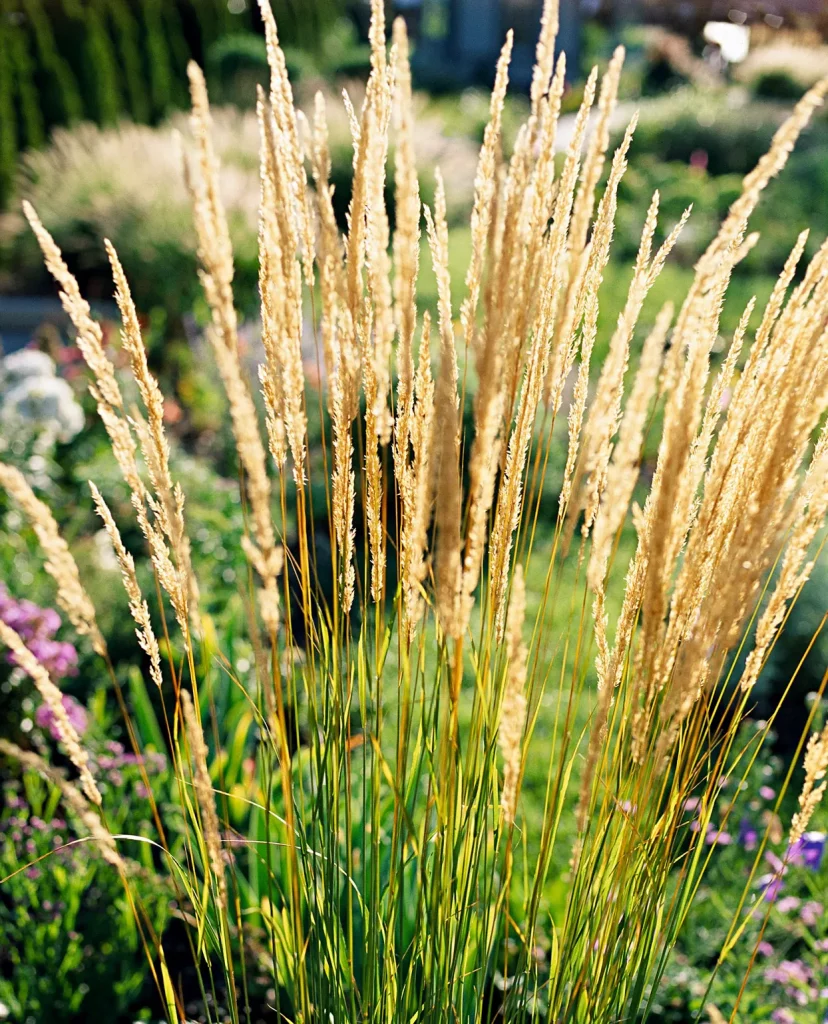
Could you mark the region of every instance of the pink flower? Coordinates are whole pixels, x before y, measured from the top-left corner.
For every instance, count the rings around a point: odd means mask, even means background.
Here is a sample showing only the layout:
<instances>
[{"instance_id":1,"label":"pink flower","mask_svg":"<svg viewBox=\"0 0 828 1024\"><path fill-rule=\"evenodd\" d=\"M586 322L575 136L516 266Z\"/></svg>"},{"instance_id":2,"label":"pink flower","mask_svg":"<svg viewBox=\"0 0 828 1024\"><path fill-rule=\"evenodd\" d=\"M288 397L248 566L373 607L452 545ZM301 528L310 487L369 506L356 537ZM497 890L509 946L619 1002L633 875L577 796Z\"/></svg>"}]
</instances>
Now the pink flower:
<instances>
[{"instance_id":1,"label":"pink flower","mask_svg":"<svg viewBox=\"0 0 828 1024\"><path fill-rule=\"evenodd\" d=\"M796 984L804 985L810 983L812 972L799 960L794 961L784 960L778 966L766 968L764 974L766 980L787 985Z\"/></svg>"},{"instance_id":2,"label":"pink flower","mask_svg":"<svg viewBox=\"0 0 828 1024\"><path fill-rule=\"evenodd\" d=\"M705 843L709 845L729 845L733 842L730 834L722 830L717 830L711 825L705 837Z\"/></svg>"},{"instance_id":3,"label":"pink flower","mask_svg":"<svg viewBox=\"0 0 828 1024\"><path fill-rule=\"evenodd\" d=\"M769 786L763 785L759 790L759 794L763 799L768 800L772 800L775 798L776 794L775 790Z\"/></svg>"},{"instance_id":4,"label":"pink flower","mask_svg":"<svg viewBox=\"0 0 828 1024\"><path fill-rule=\"evenodd\" d=\"M815 927L822 915L824 909L822 903L812 900L805 903L802 907L800 913L800 918L805 925L810 928Z\"/></svg>"},{"instance_id":5,"label":"pink flower","mask_svg":"<svg viewBox=\"0 0 828 1024\"><path fill-rule=\"evenodd\" d=\"M87 727L87 713L81 704L69 695L62 695L62 703L70 722L79 735L83 735ZM39 706L35 715L36 723L40 728L48 730L53 739L57 740L61 738L57 722L51 709L44 703Z\"/></svg>"},{"instance_id":6,"label":"pink flower","mask_svg":"<svg viewBox=\"0 0 828 1024\"><path fill-rule=\"evenodd\" d=\"M692 169L697 172L703 172L708 168L709 156L706 150L700 149L696 149L691 154L689 160L689 164Z\"/></svg>"},{"instance_id":7,"label":"pink flower","mask_svg":"<svg viewBox=\"0 0 828 1024\"><path fill-rule=\"evenodd\" d=\"M788 896L782 898L777 904L777 909L782 913L786 913L797 910L800 905L800 900L794 896Z\"/></svg>"},{"instance_id":8,"label":"pink flower","mask_svg":"<svg viewBox=\"0 0 828 1024\"><path fill-rule=\"evenodd\" d=\"M53 636L62 623L55 609L42 608L28 600L18 600L11 596L4 585L0 583L0 620L16 631L35 657L53 677L59 678L77 672L77 651L71 643L54 640ZM7 654L7 660L13 664L17 664L13 654Z\"/></svg>"},{"instance_id":9,"label":"pink flower","mask_svg":"<svg viewBox=\"0 0 828 1024\"><path fill-rule=\"evenodd\" d=\"M774 871L778 873L783 874L787 872L787 868L785 862L775 853L771 849L765 852L765 858L770 864Z\"/></svg>"},{"instance_id":10,"label":"pink flower","mask_svg":"<svg viewBox=\"0 0 828 1024\"><path fill-rule=\"evenodd\" d=\"M748 851L755 849L758 843L758 833L756 829L747 818L743 818L740 823L738 838L739 843Z\"/></svg>"}]
</instances>

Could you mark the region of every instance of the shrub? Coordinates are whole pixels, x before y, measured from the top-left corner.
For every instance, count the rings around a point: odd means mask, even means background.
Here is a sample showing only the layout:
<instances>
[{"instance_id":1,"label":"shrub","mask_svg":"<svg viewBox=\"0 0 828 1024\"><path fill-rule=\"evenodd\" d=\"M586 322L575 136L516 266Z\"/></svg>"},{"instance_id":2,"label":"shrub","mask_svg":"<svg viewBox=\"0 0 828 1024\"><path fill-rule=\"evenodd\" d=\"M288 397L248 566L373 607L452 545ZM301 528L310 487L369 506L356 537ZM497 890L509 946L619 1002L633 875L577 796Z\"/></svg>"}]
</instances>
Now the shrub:
<instances>
[{"instance_id":1,"label":"shrub","mask_svg":"<svg viewBox=\"0 0 828 1024\"><path fill-rule=\"evenodd\" d=\"M189 136L187 121L179 115L159 129L128 124L103 129L88 125L57 131L49 148L28 154L21 164L17 187L18 196L35 204L88 295L106 294L108 270L101 238L109 238L121 253L124 265L135 282L134 297L140 311L148 315L155 309L165 322L161 331L147 330L156 346L156 356L171 340L183 336L182 322L200 302L196 276L195 234L181 168L181 155L176 133ZM234 291L243 314L255 315L257 298L256 241L257 227L258 163L255 114L226 108L215 113L216 147L222 163L221 185L236 256ZM449 214L454 218L469 208L475 163L474 145L466 139L445 137L438 117L427 116L416 133L422 168L440 163L446 173ZM39 253L18 211L7 216L0 227L0 248L18 290L37 292L44 290L44 275ZM331 112L332 183L335 187L334 209L344 228L353 174L353 151L346 117L338 102ZM393 220L393 175L386 190ZM426 181L423 191L431 199L431 185Z\"/></svg>"},{"instance_id":2,"label":"shrub","mask_svg":"<svg viewBox=\"0 0 828 1024\"><path fill-rule=\"evenodd\" d=\"M738 68L736 74L738 80L747 84L756 95L767 99L786 100L801 94L802 90L813 85L828 73L828 46L806 46L782 39L774 44L754 48Z\"/></svg>"},{"instance_id":3,"label":"shrub","mask_svg":"<svg viewBox=\"0 0 828 1024\"><path fill-rule=\"evenodd\" d=\"M220 102L242 106L250 105L258 84L266 85L268 73L265 39L261 36L251 32L225 35L213 44L207 54L206 65L213 87L213 91Z\"/></svg>"},{"instance_id":4,"label":"shrub","mask_svg":"<svg viewBox=\"0 0 828 1024\"><path fill-rule=\"evenodd\" d=\"M140 122L155 121L180 104L186 93L179 87L187 58L201 59L213 41L240 18L231 15L224 0L138 0L134 3L91 0L85 3L42 3L37 0L25 0L0 21L0 50L5 55L0 76L0 108L3 112L3 145L0 151L0 203L7 199L12 185L17 154L25 149L42 146L50 129L86 119L102 124L113 123L123 115Z\"/></svg>"},{"instance_id":5,"label":"shrub","mask_svg":"<svg viewBox=\"0 0 828 1024\"><path fill-rule=\"evenodd\" d=\"M754 94L761 99L786 101L797 97L801 94L802 88L798 81L785 69L771 69L756 75L752 85Z\"/></svg>"},{"instance_id":6,"label":"shrub","mask_svg":"<svg viewBox=\"0 0 828 1024\"><path fill-rule=\"evenodd\" d=\"M0 926L5 940L0 954L0 1004L6 1017L17 1020L80 1022L92 1019L120 1020L131 1011L133 1020L142 1005L146 973L146 930L162 932L167 915L168 894L155 875L152 859L138 854L129 866L129 892L88 832L83 801L65 797L65 773L49 767L35 755L27 755L31 766L19 780L4 783L4 805L1 811L0 868L4 880L0 895ZM150 835L150 824L140 816L150 811L136 759L114 741L104 747L89 729L83 737L109 790L112 830ZM159 788L166 759L162 756L148 761L149 774ZM134 817L128 819L119 808L127 807L127 798ZM36 737L44 750L49 743L47 729L45 739ZM134 900L141 906L141 916L136 916Z\"/></svg>"},{"instance_id":7,"label":"shrub","mask_svg":"<svg viewBox=\"0 0 828 1024\"><path fill-rule=\"evenodd\" d=\"M554 21L546 9L528 121L508 162L502 157L502 111L510 42L500 58L471 215L472 253L457 330L453 319L445 197L439 175L424 219L439 298L435 325L419 314L416 289L421 223L404 22L395 22L395 76L387 64L381 3L372 4L372 72L356 122L356 172L344 237L330 201L328 139L321 116L314 126L312 191L278 49L271 48L273 109L262 102L259 260L264 360L259 371L267 432L263 436L240 353L232 248L203 74L190 65L195 139L188 173L210 329L206 335L224 385L237 452L244 521L243 641L224 645L200 596L205 574L194 558L188 500L173 479L160 390L151 374L127 279L114 248L108 248L122 320L122 345L142 407L136 416L73 277L33 208L25 211L63 296L95 384L93 394L130 495L129 520L92 485L92 497L118 561L144 661L126 711L137 743L169 747L176 783L147 794L203 993L201 1011L227 997L231 1020L250 1015L248 977L269 983L268 1005L288 1021L385 1019L399 1023L540 1019L588 1024L646 1016L708 866L706 835L721 832L720 780L744 776L768 728L747 751L739 738L764 661L812 567L810 554L828 511L828 428L828 250L816 254L799 286L790 288L806 240L802 236L754 331L749 301L718 370L711 365L724 303L754 209L828 88L828 82L802 98L698 261L688 292L663 305L645 339L627 402L622 399L636 325L684 223L656 249L658 197L648 207L623 313L598 345L599 300L632 133L627 131L597 199L621 63L614 60L602 81L602 111L580 167L581 134L558 169L552 143L564 77L553 73ZM106 778L63 709L59 692L15 630L0 621L0 638L32 680L58 726L61 755L73 764L86 825L119 873L125 841L108 831ZM62 610L110 671L111 658L93 605L51 515L16 469L0 463L0 483L36 529ZM800 850L825 786L828 728L817 726L808 742L800 801L783 830L789 850ZM150 945L169 1020L191 1014L184 963L169 961L161 935ZM660 425L658 456L633 517L636 538L623 536L649 423ZM385 180L391 124L395 124L395 229L389 228ZM152 589L142 585L130 551L137 530L155 571ZM321 446L310 446L310 407L326 408L333 428ZM303 341L313 333L322 387L308 386ZM48 766L6 743L3 753L48 776ZM742 645L750 652L734 689L728 667ZM593 78L585 89L579 133L595 100ZM596 386L589 389L591 358L606 352ZM473 439L463 444L466 389ZM567 427L553 429L567 394ZM718 1012L737 1013L738 991Z\"/></svg>"},{"instance_id":8,"label":"shrub","mask_svg":"<svg viewBox=\"0 0 828 1024\"><path fill-rule=\"evenodd\" d=\"M739 102L735 94L683 89L648 105L643 110L635 141L636 152L650 154L668 162L690 163L694 153L706 154L706 168L710 174L746 174L765 152L781 119L778 110L773 106Z\"/></svg>"},{"instance_id":9,"label":"shrub","mask_svg":"<svg viewBox=\"0 0 828 1024\"><path fill-rule=\"evenodd\" d=\"M102 293L107 260L100 240L107 236L124 254L124 262L136 280L136 300L144 311L159 305L178 321L193 305L197 289L182 284L193 276L195 265L195 238L181 171L181 148L175 132L187 133L187 122L179 117L161 129L125 124L106 130L90 125L57 131L49 149L28 154L22 162L18 184L19 195L37 203L89 293ZM239 257L238 291L241 300L255 294L255 266L244 258L255 260L256 216L255 119L228 108L217 116L217 146L223 162L222 189ZM8 220L4 242L19 279L37 282L37 251L23 230L20 215Z\"/></svg>"}]
</instances>

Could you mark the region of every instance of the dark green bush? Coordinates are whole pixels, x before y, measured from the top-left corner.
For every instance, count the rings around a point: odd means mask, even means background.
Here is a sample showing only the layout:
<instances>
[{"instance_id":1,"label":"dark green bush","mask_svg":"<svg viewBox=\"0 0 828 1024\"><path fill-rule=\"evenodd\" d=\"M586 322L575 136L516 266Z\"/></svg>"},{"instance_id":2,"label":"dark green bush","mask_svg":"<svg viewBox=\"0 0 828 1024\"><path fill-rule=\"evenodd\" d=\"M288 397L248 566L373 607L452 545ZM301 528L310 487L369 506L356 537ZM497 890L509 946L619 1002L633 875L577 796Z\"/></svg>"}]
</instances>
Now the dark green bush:
<instances>
[{"instance_id":1,"label":"dark green bush","mask_svg":"<svg viewBox=\"0 0 828 1024\"><path fill-rule=\"evenodd\" d=\"M221 37L208 49L206 57L206 68L211 84L211 93L214 100L223 103L229 102L244 106L255 105L256 83L266 84L269 78L265 40L261 35L250 32L232 34Z\"/></svg>"},{"instance_id":2,"label":"dark green bush","mask_svg":"<svg viewBox=\"0 0 828 1024\"><path fill-rule=\"evenodd\" d=\"M791 73L783 69L772 69L759 74L752 83L753 94L762 99L788 101L792 99L798 99L802 94L802 86Z\"/></svg>"}]
</instances>

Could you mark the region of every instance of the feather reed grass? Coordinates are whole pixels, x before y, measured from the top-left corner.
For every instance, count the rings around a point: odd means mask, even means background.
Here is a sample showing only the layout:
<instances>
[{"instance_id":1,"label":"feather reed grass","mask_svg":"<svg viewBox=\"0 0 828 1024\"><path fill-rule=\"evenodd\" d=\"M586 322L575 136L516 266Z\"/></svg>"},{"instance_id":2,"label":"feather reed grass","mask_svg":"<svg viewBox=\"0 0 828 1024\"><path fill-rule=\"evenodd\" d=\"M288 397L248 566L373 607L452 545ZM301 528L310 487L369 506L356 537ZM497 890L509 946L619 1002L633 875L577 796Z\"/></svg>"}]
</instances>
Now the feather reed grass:
<instances>
[{"instance_id":1,"label":"feather reed grass","mask_svg":"<svg viewBox=\"0 0 828 1024\"><path fill-rule=\"evenodd\" d=\"M334 219L323 99L307 132L297 116L269 0L260 0L271 72L270 93L260 92L260 280L264 361L259 371L266 441L239 353L231 251L203 74L190 66L194 147L184 155L210 320L208 334L227 398L248 514L244 549L258 578L250 597L251 633L258 653L247 750L256 772L233 824L250 857L225 858L223 721L201 730L212 702L213 673L196 657L188 630L199 601L158 388L149 373L125 274L108 246L123 323L122 341L148 420L128 414L100 332L48 233L27 208L94 378L93 392L133 498L135 514L180 628L164 627L181 665L166 723L180 784L186 888L194 911L194 955L207 991L223 970L234 1022L245 1019L248 932L265 935L256 966L271 978L277 1015L288 1021L489 1022L496 988L499 1020L600 1023L644 1018L706 864L682 809L691 794L710 804L720 775L741 768L736 737L762 664L812 566L828 506L826 431L813 443L828 406L828 247L796 277L806 241L801 234L755 328L749 303L718 373L712 357L731 274L753 244L748 218L828 90L828 81L813 87L782 126L697 266L692 286L645 326L642 310L690 211L657 247L659 196L642 215L642 236L629 290L599 374L593 368L604 274L611 252L617 193L634 146L635 120L607 159L624 52L588 79L570 147L559 165L554 154L566 60L555 57L558 4L545 2L528 118L508 156L503 151L502 120L513 41L509 34L498 61L471 209L471 254L456 326L452 301L444 188L437 171L433 208L422 206L412 144L412 93L405 25L396 21L389 52L382 3L372 2L371 73L361 110L344 97L352 129L354 183L344 236ZM333 568L330 598L320 578L312 520L312 476L320 472L308 436L303 341L307 328L317 341L332 442L323 452ZM2 467L2 482L32 520L71 622L102 648L92 611L52 519L16 471ZM149 673L166 701L150 613L113 517L93 485L93 498L115 548ZM825 788L828 741L822 731L806 747L806 780L790 835L801 836ZM437 280L436 347L430 313L417 308L421 237ZM529 760L546 765L547 785L534 821L522 813L522 786ZM60 695L7 629L1 636L56 710ZM634 502L645 443L659 422L658 453L642 506ZM90 800L99 802L78 741L63 722L62 739ZM569 864L563 908L547 917L549 881ZM622 588L616 579L631 505L634 548ZM386 210L386 163L394 141L396 228ZM557 467L555 430L568 388L565 458ZM741 648L749 652L739 687L731 669ZM466 386L471 390L471 436L464 425ZM293 531L298 549L286 560L282 547ZM532 953L542 940L550 951L545 965Z\"/></svg>"}]
</instances>

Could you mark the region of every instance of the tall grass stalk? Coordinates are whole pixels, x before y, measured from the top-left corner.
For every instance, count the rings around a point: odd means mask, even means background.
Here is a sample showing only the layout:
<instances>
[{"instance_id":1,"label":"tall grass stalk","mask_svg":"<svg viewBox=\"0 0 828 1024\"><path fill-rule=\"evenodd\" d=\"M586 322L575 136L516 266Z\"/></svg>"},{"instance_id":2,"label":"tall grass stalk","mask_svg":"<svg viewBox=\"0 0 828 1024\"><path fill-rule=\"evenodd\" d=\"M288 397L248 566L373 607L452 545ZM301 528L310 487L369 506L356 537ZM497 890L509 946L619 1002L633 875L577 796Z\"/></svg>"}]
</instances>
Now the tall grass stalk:
<instances>
[{"instance_id":1,"label":"tall grass stalk","mask_svg":"<svg viewBox=\"0 0 828 1024\"><path fill-rule=\"evenodd\" d=\"M593 365L603 273L610 256L617 195L634 139L634 122L613 155L607 153L623 53L617 52L600 84L593 70L566 155L556 160L555 139L566 69L555 53L557 3L546 2L528 114L511 154L504 155L500 123L513 41L508 36L499 61L471 210L472 254L459 311L452 304L444 191L438 172L434 208L421 207L412 146L412 95L405 27L397 21L389 51L381 0L372 3L372 69L361 111L352 110L354 185L345 237L334 219L324 104L320 96L312 126L297 114L268 0L261 0L272 78L257 102L261 134L260 277L263 360L255 396L239 354L232 255L203 75L191 65L193 146L185 157L210 320L207 331L227 397L247 518L249 634L256 651L256 688L239 681L203 613L188 543L186 497L174 479L160 393L149 372L126 276L109 245L129 362L145 408L128 412L100 334L56 247L31 208L27 209L94 377L92 390L127 484L163 600L152 615L112 515L94 486L93 496L118 555L150 676L163 700L183 825L156 837L169 853L205 995L227 989L231 1020L248 1019L250 963L270 975L275 1019L309 1022L605 1022L643 1019L709 858L702 841L721 776L746 771L759 749L736 741L763 663L813 563L809 556L828 506L828 434L812 444L828 403L828 245L800 272L801 236L756 326L751 301L718 371L711 360L729 280L751 245L749 217L828 89L822 81L797 104L700 261L690 291L661 310L633 373L629 368L639 314L686 220L661 230L658 193L647 210L628 295L599 374ZM213 711L216 670L228 673L247 701L255 727L255 779L229 821L225 723ZM800 835L824 788L828 740L824 732L807 745L807 783L793 830ZM631 505L636 544L625 571L622 535L652 424L661 423L657 461L643 505ZM526 816L520 791L529 758L549 766L541 814ZM435 319L418 309L417 280L422 240L427 239L439 296ZM177 982L159 944L149 949L171 1021L185 1019ZM70 555L46 547L64 593L78 578ZM330 429L321 446L308 442L308 409L319 401ZM385 197L389 142L394 142L395 228L391 231ZM312 334L323 385L310 388L303 368ZM611 579L627 571L620 607L607 598ZM698 798L702 828L692 832L684 804ZM44 518L8 470L12 496ZM321 569L320 540L331 546L332 582ZM565 897L549 904L552 878L563 881ZM741 679L734 674L740 650L751 651Z\"/></svg>"}]
</instances>

